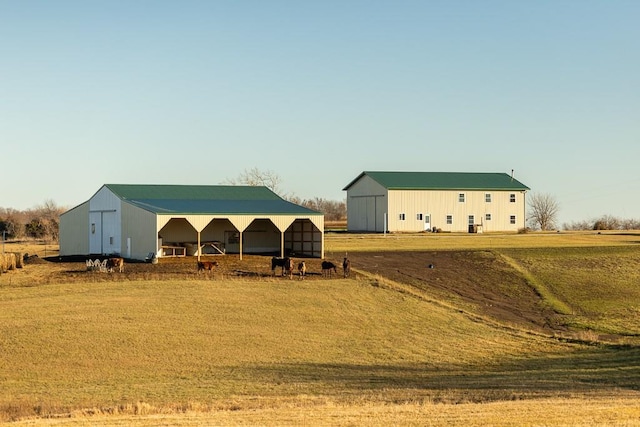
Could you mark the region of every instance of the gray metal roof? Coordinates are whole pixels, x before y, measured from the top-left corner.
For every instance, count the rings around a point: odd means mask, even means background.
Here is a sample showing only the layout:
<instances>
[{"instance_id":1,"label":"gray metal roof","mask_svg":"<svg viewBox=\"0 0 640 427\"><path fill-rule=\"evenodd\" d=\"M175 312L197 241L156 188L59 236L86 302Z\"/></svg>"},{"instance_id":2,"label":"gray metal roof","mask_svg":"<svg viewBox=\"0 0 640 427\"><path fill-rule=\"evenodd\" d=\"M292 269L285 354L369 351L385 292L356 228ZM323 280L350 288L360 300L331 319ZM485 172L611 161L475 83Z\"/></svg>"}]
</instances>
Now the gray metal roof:
<instances>
[{"instance_id":1,"label":"gray metal roof","mask_svg":"<svg viewBox=\"0 0 640 427\"><path fill-rule=\"evenodd\" d=\"M193 185L145 185L123 184L105 184L117 197L133 205L157 214L248 215L322 215L321 213L285 200L264 186L233 186L227 185L215 186Z\"/></svg>"}]
</instances>

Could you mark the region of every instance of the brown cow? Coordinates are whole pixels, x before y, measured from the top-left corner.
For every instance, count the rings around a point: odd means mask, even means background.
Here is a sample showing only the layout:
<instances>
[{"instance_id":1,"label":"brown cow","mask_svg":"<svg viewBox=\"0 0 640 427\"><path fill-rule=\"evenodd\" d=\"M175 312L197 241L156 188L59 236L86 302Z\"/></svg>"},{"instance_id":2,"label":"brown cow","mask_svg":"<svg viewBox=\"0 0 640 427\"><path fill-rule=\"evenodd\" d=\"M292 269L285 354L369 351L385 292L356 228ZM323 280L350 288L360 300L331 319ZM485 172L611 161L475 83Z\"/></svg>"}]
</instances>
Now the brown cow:
<instances>
[{"instance_id":1,"label":"brown cow","mask_svg":"<svg viewBox=\"0 0 640 427\"><path fill-rule=\"evenodd\" d=\"M219 265L216 261L211 262L205 261L198 261L197 264L197 269L198 273L205 271L212 271L216 267Z\"/></svg>"},{"instance_id":2,"label":"brown cow","mask_svg":"<svg viewBox=\"0 0 640 427\"><path fill-rule=\"evenodd\" d=\"M106 267L108 272L112 272L117 268L121 274L124 270L124 259L122 258L110 258L107 260Z\"/></svg>"},{"instance_id":3,"label":"brown cow","mask_svg":"<svg viewBox=\"0 0 640 427\"><path fill-rule=\"evenodd\" d=\"M298 269L300 277L300 280L303 280L305 275L306 275L306 266L305 261L301 261L298 265Z\"/></svg>"},{"instance_id":4,"label":"brown cow","mask_svg":"<svg viewBox=\"0 0 640 427\"><path fill-rule=\"evenodd\" d=\"M295 264L293 258L286 258L285 261L284 270L288 272L288 275L291 280L293 276L293 272Z\"/></svg>"}]
</instances>

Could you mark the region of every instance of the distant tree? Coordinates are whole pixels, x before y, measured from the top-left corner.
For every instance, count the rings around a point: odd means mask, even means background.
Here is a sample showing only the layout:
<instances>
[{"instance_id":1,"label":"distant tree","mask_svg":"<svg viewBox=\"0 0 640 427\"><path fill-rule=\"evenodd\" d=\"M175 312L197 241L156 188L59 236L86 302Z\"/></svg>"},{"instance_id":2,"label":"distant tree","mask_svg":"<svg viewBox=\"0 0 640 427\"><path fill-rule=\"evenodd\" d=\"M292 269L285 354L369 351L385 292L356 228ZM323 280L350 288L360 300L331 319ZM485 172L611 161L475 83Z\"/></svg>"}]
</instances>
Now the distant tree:
<instances>
[{"instance_id":1,"label":"distant tree","mask_svg":"<svg viewBox=\"0 0 640 427\"><path fill-rule=\"evenodd\" d=\"M540 193L533 193L529 199L529 222L534 227L544 231L555 229L555 224L559 210L559 205L552 195Z\"/></svg>"},{"instance_id":2,"label":"distant tree","mask_svg":"<svg viewBox=\"0 0 640 427\"><path fill-rule=\"evenodd\" d=\"M604 215L596 219L586 220L564 224L563 227L566 230L576 231L595 230L640 230L640 220L634 219L622 219L609 215Z\"/></svg>"},{"instance_id":3,"label":"distant tree","mask_svg":"<svg viewBox=\"0 0 640 427\"><path fill-rule=\"evenodd\" d=\"M564 223L562 228L565 230L572 231L578 231L591 230L593 226L593 221L583 220L581 221L574 221L570 223Z\"/></svg>"},{"instance_id":4,"label":"distant tree","mask_svg":"<svg viewBox=\"0 0 640 427\"><path fill-rule=\"evenodd\" d=\"M44 229L44 237L49 238L54 241L57 241L59 236L59 220L60 216L64 211L64 209L59 207L53 200L49 199L35 209Z\"/></svg>"},{"instance_id":5,"label":"distant tree","mask_svg":"<svg viewBox=\"0 0 640 427\"><path fill-rule=\"evenodd\" d=\"M264 186L265 186L277 194L282 196L280 187L282 180L280 176L274 172L269 170L263 171L255 167L249 170L245 169L237 178L229 178L223 181L222 184L233 185Z\"/></svg>"},{"instance_id":6,"label":"distant tree","mask_svg":"<svg viewBox=\"0 0 640 427\"><path fill-rule=\"evenodd\" d=\"M640 230L640 220L628 219L626 219L621 221L621 223L622 229L627 230Z\"/></svg>"},{"instance_id":7,"label":"distant tree","mask_svg":"<svg viewBox=\"0 0 640 427\"><path fill-rule=\"evenodd\" d=\"M309 200L305 200L298 204L317 211L324 213L327 220L334 221L346 219L346 202L334 201L324 199L316 197L316 198Z\"/></svg>"},{"instance_id":8,"label":"distant tree","mask_svg":"<svg viewBox=\"0 0 640 427\"><path fill-rule=\"evenodd\" d=\"M31 237L35 239L40 239L46 236L46 228L40 220L39 218L33 218L29 223L25 225L25 229L27 236Z\"/></svg>"},{"instance_id":9,"label":"distant tree","mask_svg":"<svg viewBox=\"0 0 640 427\"><path fill-rule=\"evenodd\" d=\"M8 208L0 210L1 225L0 226L0 232L6 231L6 238L14 238L12 239L23 237L24 233L24 215L20 212L14 209Z\"/></svg>"},{"instance_id":10,"label":"distant tree","mask_svg":"<svg viewBox=\"0 0 640 427\"><path fill-rule=\"evenodd\" d=\"M237 178L225 179L221 184L232 185L265 186L281 197L291 202L323 213L327 220L342 220L346 218L346 202L332 201L323 199L317 197L313 199L303 199L292 194L281 194L283 193L280 187L282 180L274 171L262 171L255 167L241 173Z\"/></svg>"},{"instance_id":11,"label":"distant tree","mask_svg":"<svg viewBox=\"0 0 640 427\"><path fill-rule=\"evenodd\" d=\"M621 221L617 218L610 215L604 215L595 221L593 225L593 230L616 230L621 229Z\"/></svg>"}]
</instances>

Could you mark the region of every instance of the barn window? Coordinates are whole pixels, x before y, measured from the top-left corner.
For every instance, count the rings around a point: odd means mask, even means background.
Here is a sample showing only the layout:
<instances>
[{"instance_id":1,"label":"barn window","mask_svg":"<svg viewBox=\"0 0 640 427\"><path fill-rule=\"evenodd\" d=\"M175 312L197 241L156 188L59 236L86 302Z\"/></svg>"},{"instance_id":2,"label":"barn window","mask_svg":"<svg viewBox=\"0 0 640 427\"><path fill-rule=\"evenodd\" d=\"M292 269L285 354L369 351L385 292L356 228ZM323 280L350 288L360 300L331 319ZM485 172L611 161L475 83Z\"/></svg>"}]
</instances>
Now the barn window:
<instances>
[{"instance_id":1,"label":"barn window","mask_svg":"<svg viewBox=\"0 0 640 427\"><path fill-rule=\"evenodd\" d=\"M418 213L417 216L417 218L416 219L420 221L422 221L423 217L423 214L422 213Z\"/></svg>"},{"instance_id":2,"label":"barn window","mask_svg":"<svg viewBox=\"0 0 640 427\"><path fill-rule=\"evenodd\" d=\"M516 195L515 193L511 193L510 196L510 201L511 203L515 203L516 201Z\"/></svg>"},{"instance_id":3,"label":"barn window","mask_svg":"<svg viewBox=\"0 0 640 427\"><path fill-rule=\"evenodd\" d=\"M490 213L486 213L485 216L485 220L487 221L491 221L491 215Z\"/></svg>"},{"instance_id":4,"label":"barn window","mask_svg":"<svg viewBox=\"0 0 640 427\"><path fill-rule=\"evenodd\" d=\"M491 203L492 199L491 201L492 196L491 198L491 193L485 193L485 202L487 203Z\"/></svg>"},{"instance_id":5,"label":"barn window","mask_svg":"<svg viewBox=\"0 0 640 427\"><path fill-rule=\"evenodd\" d=\"M465 194L463 193L459 193L459 199L458 197L459 202L465 202Z\"/></svg>"},{"instance_id":6,"label":"barn window","mask_svg":"<svg viewBox=\"0 0 640 427\"><path fill-rule=\"evenodd\" d=\"M469 225L473 225L475 222L475 220L474 215L469 215L468 218L468 223Z\"/></svg>"},{"instance_id":7,"label":"barn window","mask_svg":"<svg viewBox=\"0 0 640 427\"><path fill-rule=\"evenodd\" d=\"M453 221L452 216L453 215L447 215L446 218L446 224L451 225Z\"/></svg>"},{"instance_id":8,"label":"barn window","mask_svg":"<svg viewBox=\"0 0 640 427\"><path fill-rule=\"evenodd\" d=\"M516 224L516 217L515 215L511 215L510 218L510 224Z\"/></svg>"},{"instance_id":9,"label":"barn window","mask_svg":"<svg viewBox=\"0 0 640 427\"><path fill-rule=\"evenodd\" d=\"M399 216L399 220L404 221L405 219L405 213L400 213Z\"/></svg>"}]
</instances>

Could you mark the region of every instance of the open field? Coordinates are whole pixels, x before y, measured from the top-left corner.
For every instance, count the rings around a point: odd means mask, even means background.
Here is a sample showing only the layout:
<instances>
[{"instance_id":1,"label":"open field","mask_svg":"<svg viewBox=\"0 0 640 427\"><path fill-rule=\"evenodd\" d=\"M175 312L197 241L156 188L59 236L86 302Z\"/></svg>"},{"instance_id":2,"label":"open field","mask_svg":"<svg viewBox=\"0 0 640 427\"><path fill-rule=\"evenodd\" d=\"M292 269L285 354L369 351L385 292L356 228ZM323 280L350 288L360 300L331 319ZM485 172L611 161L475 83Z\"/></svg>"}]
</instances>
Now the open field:
<instances>
[{"instance_id":1,"label":"open field","mask_svg":"<svg viewBox=\"0 0 640 427\"><path fill-rule=\"evenodd\" d=\"M307 260L312 274L304 281L271 276L267 257L248 256L241 261L231 255L214 258L222 265L213 275L196 274L194 259L162 259L158 265L127 263L124 274L87 272L84 264L38 261L0 276L0 421L19 420L18 425L241 425L640 425L640 276L640 234L612 235L584 234L490 236L486 235L326 236L327 257L338 262L347 251L356 272L349 278L322 278L318 260ZM451 238L440 248L433 244L441 237Z\"/></svg>"},{"instance_id":2,"label":"open field","mask_svg":"<svg viewBox=\"0 0 640 427\"><path fill-rule=\"evenodd\" d=\"M327 252L331 253L342 254L346 252L377 251L383 250L394 251L445 250L480 249L525 248L580 247L616 246L640 245L640 232L627 232L587 231L585 232L559 232L512 234L483 233L479 234L455 233L423 233L401 234L358 234L340 233L328 235L326 241Z\"/></svg>"}]
</instances>

